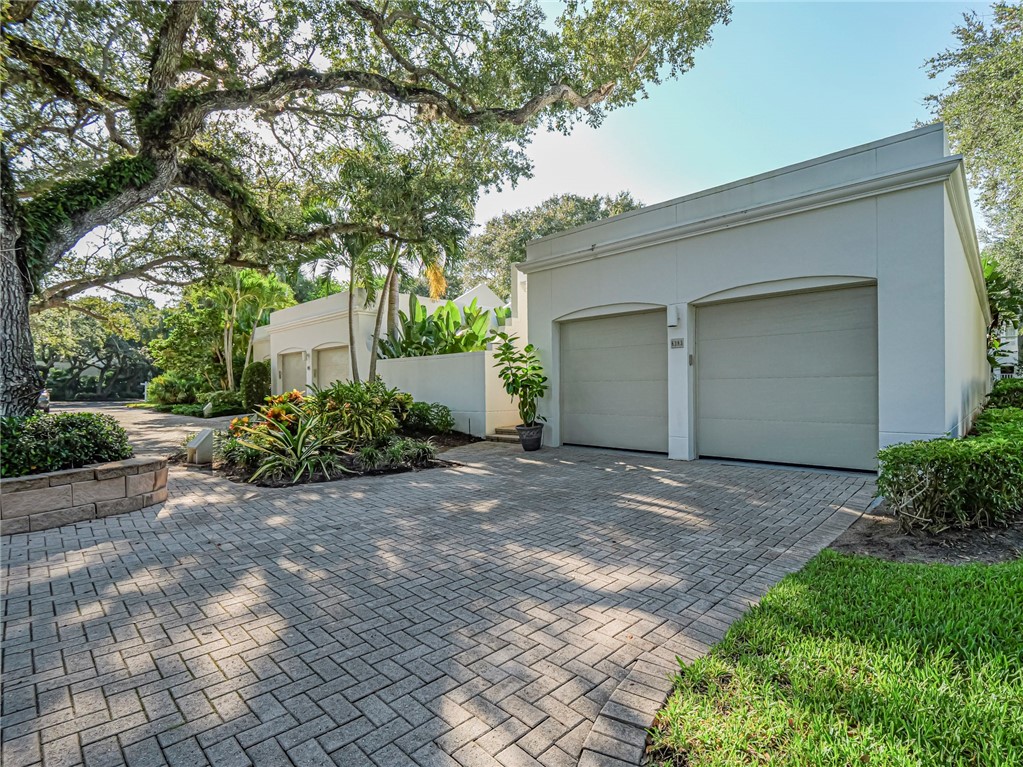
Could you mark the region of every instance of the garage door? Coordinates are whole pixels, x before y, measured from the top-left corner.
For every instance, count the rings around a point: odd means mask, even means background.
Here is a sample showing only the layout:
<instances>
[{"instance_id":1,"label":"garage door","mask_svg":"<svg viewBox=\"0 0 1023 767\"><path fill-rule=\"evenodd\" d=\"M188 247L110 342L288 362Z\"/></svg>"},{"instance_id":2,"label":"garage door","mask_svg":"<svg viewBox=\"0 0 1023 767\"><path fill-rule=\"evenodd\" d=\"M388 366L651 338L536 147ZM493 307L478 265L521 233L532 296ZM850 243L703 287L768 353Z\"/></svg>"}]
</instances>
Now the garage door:
<instances>
[{"instance_id":1,"label":"garage door","mask_svg":"<svg viewBox=\"0 0 1023 767\"><path fill-rule=\"evenodd\" d=\"M663 311L564 322L560 330L562 441L567 443L661 452L667 452L667 337L666 316Z\"/></svg>"},{"instance_id":2,"label":"garage door","mask_svg":"<svg viewBox=\"0 0 1023 767\"><path fill-rule=\"evenodd\" d=\"M307 386L305 365L302 352L295 352L281 355L282 385L282 391L286 392L294 390L305 391Z\"/></svg>"},{"instance_id":3,"label":"garage door","mask_svg":"<svg viewBox=\"0 0 1023 767\"><path fill-rule=\"evenodd\" d=\"M334 347L318 350L316 354L316 369L315 382L318 387L323 388L328 386L337 381L345 381L349 379L349 355L348 346Z\"/></svg>"},{"instance_id":4,"label":"garage door","mask_svg":"<svg viewBox=\"0 0 1023 767\"><path fill-rule=\"evenodd\" d=\"M876 290L872 286L766 298L704 307L697 310L697 444L700 455L860 469L875 469L878 444L877 344Z\"/></svg>"}]
</instances>

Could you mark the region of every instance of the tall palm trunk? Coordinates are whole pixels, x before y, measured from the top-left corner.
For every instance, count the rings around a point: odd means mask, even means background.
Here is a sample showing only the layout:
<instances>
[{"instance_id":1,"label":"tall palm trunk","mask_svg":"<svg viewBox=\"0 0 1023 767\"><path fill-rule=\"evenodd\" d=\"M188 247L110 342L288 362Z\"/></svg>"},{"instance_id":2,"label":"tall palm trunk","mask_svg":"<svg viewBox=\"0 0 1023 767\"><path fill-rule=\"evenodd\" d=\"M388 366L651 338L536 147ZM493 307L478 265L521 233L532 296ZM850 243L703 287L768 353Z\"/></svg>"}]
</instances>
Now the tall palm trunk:
<instances>
[{"instance_id":1,"label":"tall palm trunk","mask_svg":"<svg viewBox=\"0 0 1023 767\"><path fill-rule=\"evenodd\" d=\"M396 332L398 321L399 279L396 271L388 287L387 332L389 336Z\"/></svg>"},{"instance_id":2,"label":"tall palm trunk","mask_svg":"<svg viewBox=\"0 0 1023 767\"><path fill-rule=\"evenodd\" d=\"M351 365L351 375L354 382L358 383L360 379L358 363L357 348L355 341L355 324L354 317L357 263L355 255L351 253L350 258L350 273L348 303L348 335Z\"/></svg>"},{"instance_id":3,"label":"tall palm trunk","mask_svg":"<svg viewBox=\"0 0 1023 767\"><path fill-rule=\"evenodd\" d=\"M376 366L378 355L378 347L382 324L384 311L388 303L391 282L397 280L396 276L399 257L399 252L396 247L394 256L390 264L384 286L379 296L372 339L369 375L367 380L372 381L376 379Z\"/></svg>"}]
</instances>

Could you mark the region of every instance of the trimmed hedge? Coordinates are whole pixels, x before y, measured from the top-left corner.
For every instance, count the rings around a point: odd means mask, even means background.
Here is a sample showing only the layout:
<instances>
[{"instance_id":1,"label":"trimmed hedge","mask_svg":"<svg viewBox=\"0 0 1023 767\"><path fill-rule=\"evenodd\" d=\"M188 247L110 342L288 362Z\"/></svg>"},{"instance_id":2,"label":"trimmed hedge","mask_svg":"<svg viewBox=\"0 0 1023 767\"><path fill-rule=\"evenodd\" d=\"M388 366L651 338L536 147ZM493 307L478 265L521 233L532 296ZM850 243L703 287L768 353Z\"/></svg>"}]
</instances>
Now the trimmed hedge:
<instances>
[{"instance_id":1,"label":"trimmed hedge","mask_svg":"<svg viewBox=\"0 0 1023 767\"><path fill-rule=\"evenodd\" d=\"M264 403L266 397L271 394L271 367L269 361L253 361L244 368L240 383L242 403L246 411L253 411Z\"/></svg>"},{"instance_id":2,"label":"trimmed hedge","mask_svg":"<svg viewBox=\"0 0 1023 767\"><path fill-rule=\"evenodd\" d=\"M203 407L209 403L212 407L210 417L245 414L248 410L244 407L242 392L225 390L219 391L206 392L197 396L197 404Z\"/></svg>"},{"instance_id":3,"label":"trimmed hedge","mask_svg":"<svg viewBox=\"0 0 1023 767\"><path fill-rule=\"evenodd\" d=\"M987 406L991 408L1023 408L1023 379L1002 379L994 384Z\"/></svg>"},{"instance_id":4,"label":"trimmed hedge","mask_svg":"<svg viewBox=\"0 0 1023 767\"><path fill-rule=\"evenodd\" d=\"M918 441L891 446L879 452L878 490L905 529L917 528L936 533L951 528L983 528L1006 525L1011 519L1023 512L1023 408L997 407L985 410L978 418L971 436L965 438Z\"/></svg>"},{"instance_id":5,"label":"trimmed hedge","mask_svg":"<svg viewBox=\"0 0 1023 767\"><path fill-rule=\"evenodd\" d=\"M102 463L130 458L133 452L125 431L111 415L87 413L36 414L25 418L0 418L0 477L13 477L76 468L95 463Z\"/></svg>"}]
</instances>

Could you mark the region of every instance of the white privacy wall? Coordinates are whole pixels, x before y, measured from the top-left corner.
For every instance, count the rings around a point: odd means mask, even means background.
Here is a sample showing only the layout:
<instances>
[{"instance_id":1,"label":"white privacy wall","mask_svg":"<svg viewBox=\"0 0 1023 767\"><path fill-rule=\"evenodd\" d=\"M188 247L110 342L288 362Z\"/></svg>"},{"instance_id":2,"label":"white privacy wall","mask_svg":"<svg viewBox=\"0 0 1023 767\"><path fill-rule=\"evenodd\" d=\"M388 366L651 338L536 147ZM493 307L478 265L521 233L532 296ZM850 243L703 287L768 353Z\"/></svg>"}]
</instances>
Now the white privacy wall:
<instances>
[{"instance_id":1,"label":"white privacy wall","mask_svg":"<svg viewBox=\"0 0 1023 767\"><path fill-rule=\"evenodd\" d=\"M935 125L589 225L530 243L526 262L518 267L528 275L528 340L538 347L553 388L541 407L548 420L546 444L559 445L559 321L663 307L680 319L668 332L669 456L688 460L699 454L694 425L695 383L688 356L694 353L696 307L706 302L830 287L876 284L878 302L879 446L959 432L987 390L982 329L986 308L982 283L978 286L976 242L959 157L948 157L943 127ZM966 215L952 215L950 199L965 207ZM672 338L683 339L684 348L670 348Z\"/></svg>"},{"instance_id":2,"label":"white privacy wall","mask_svg":"<svg viewBox=\"0 0 1023 767\"><path fill-rule=\"evenodd\" d=\"M378 360L377 372L386 385L411 394L415 400L441 403L450 408L458 431L482 438L498 427L518 424L517 412L509 396L504 392L493 365L493 353L489 351Z\"/></svg>"}]
</instances>

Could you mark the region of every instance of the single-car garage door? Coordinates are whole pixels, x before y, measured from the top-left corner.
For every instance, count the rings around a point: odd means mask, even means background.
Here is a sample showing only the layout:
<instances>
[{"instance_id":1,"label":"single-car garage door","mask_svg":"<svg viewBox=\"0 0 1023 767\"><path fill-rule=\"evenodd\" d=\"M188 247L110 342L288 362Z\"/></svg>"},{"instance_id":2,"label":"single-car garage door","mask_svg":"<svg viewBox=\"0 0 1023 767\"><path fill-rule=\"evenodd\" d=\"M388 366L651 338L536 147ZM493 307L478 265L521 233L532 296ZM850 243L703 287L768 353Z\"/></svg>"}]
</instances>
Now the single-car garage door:
<instances>
[{"instance_id":1,"label":"single-car garage door","mask_svg":"<svg viewBox=\"0 0 1023 767\"><path fill-rule=\"evenodd\" d=\"M562 442L567 443L661 452L667 452L667 332L665 311L655 311L565 322L560 325L560 376L561 384Z\"/></svg>"},{"instance_id":2,"label":"single-car garage door","mask_svg":"<svg viewBox=\"0 0 1023 767\"><path fill-rule=\"evenodd\" d=\"M875 469L878 444L877 329L876 288L860 287L764 298L700 307L697 312L697 443L699 455L859 469Z\"/></svg>"},{"instance_id":3,"label":"single-car garage door","mask_svg":"<svg viewBox=\"0 0 1023 767\"><path fill-rule=\"evenodd\" d=\"M347 346L340 346L321 349L316 352L316 373L315 377L316 385L321 388L327 387L337 381L344 381L349 379L349 351Z\"/></svg>"},{"instance_id":4,"label":"single-car garage door","mask_svg":"<svg viewBox=\"0 0 1023 767\"><path fill-rule=\"evenodd\" d=\"M282 391L286 392L296 390L304 392L307 386L305 365L302 352L294 352L280 355L280 360L282 375Z\"/></svg>"}]
</instances>

